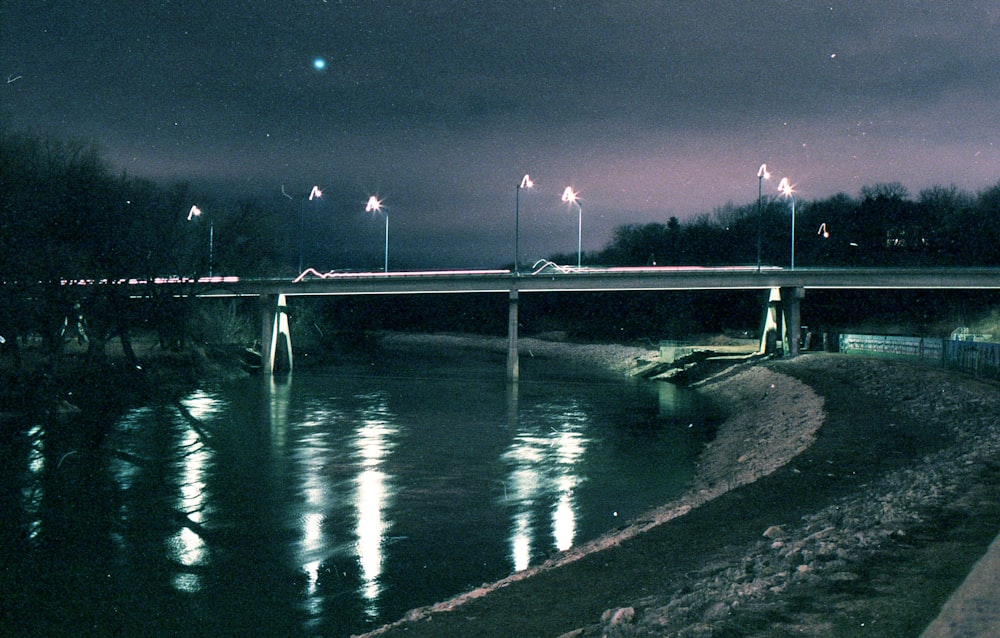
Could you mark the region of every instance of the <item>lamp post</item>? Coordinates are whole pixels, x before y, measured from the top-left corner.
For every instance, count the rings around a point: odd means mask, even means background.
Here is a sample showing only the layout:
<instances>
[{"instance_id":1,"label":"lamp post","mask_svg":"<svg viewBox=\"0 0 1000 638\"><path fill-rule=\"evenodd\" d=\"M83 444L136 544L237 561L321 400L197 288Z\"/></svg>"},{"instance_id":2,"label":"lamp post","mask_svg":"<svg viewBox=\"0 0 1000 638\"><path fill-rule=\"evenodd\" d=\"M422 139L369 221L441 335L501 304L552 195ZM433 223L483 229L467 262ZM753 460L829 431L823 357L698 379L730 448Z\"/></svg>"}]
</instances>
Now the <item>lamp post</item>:
<instances>
[{"instance_id":1,"label":"lamp post","mask_svg":"<svg viewBox=\"0 0 1000 638\"><path fill-rule=\"evenodd\" d=\"M579 201L577 193L573 191L572 187L567 187L564 191L562 197L562 201L568 203L577 205L578 209L578 268L580 268L582 264L582 205Z\"/></svg>"},{"instance_id":2,"label":"lamp post","mask_svg":"<svg viewBox=\"0 0 1000 638\"><path fill-rule=\"evenodd\" d=\"M299 250L299 257L298 270L300 274L304 269L303 259L304 231L304 213L306 205L306 201L312 201L322 197L322 192L318 186L314 185L311 190L307 199L303 199L300 206Z\"/></svg>"},{"instance_id":3,"label":"lamp post","mask_svg":"<svg viewBox=\"0 0 1000 638\"><path fill-rule=\"evenodd\" d=\"M388 257L389 235L389 215L383 210L382 203L375 195L369 197L365 210L367 212L382 213L385 219L385 249L384 272L388 273Z\"/></svg>"},{"instance_id":4,"label":"lamp post","mask_svg":"<svg viewBox=\"0 0 1000 638\"><path fill-rule=\"evenodd\" d=\"M791 199L791 239L790 262L790 269L794 271L795 265L795 205L794 190L787 177L780 181L778 188L782 195Z\"/></svg>"},{"instance_id":5,"label":"lamp post","mask_svg":"<svg viewBox=\"0 0 1000 638\"><path fill-rule=\"evenodd\" d=\"M210 217L209 222L209 253L208 274L210 278L213 274L214 246L214 221ZM193 205L190 210L187 216L187 221L192 221L194 217L199 217L203 214L201 210L197 205Z\"/></svg>"},{"instance_id":6,"label":"lamp post","mask_svg":"<svg viewBox=\"0 0 1000 638\"><path fill-rule=\"evenodd\" d=\"M761 265L762 228L762 181L765 179L770 179L770 174L767 170L766 164L762 164L759 168L757 173L758 179L758 198L757 241L756 245L757 261L757 270L760 271Z\"/></svg>"},{"instance_id":7,"label":"lamp post","mask_svg":"<svg viewBox=\"0 0 1000 638\"><path fill-rule=\"evenodd\" d=\"M306 203L306 198L300 202L298 239L299 247L298 270L301 274L303 270L303 254L304 232L304 214ZM311 190L307 199L310 201L322 197L322 192L319 187L314 185ZM281 193L290 201L294 198L285 191L284 185L281 185Z\"/></svg>"},{"instance_id":8,"label":"lamp post","mask_svg":"<svg viewBox=\"0 0 1000 638\"><path fill-rule=\"evenodd\" d=\"M515 251L514 264L515 274L519 274L519 198L520 190L524 188L533 188L533 182L526 173L516 188L515 226Z\"/></svg>"}]
</instances>

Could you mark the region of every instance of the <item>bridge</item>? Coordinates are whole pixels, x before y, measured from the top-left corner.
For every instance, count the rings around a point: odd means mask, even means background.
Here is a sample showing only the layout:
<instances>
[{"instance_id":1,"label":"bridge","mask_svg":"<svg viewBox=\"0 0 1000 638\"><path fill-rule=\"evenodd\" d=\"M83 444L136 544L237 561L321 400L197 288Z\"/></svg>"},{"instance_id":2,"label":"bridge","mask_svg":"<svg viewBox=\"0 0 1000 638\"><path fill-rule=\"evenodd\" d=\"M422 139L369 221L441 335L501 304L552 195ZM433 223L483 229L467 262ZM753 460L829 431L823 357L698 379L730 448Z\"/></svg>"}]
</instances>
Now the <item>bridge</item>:
<instances>
[{"instance_id":1,"label":"bridge","mask_svg":"<svg viewBox=\"0 0 1000 638\"><path fill-rule=\"evenodd\" d=\"M776 335L783 325L783 348L791 355L797 354L800 325L800 304L808 289L845 289L1000 290L1000 268L887 268L785 269L774 267L735 266L729 267L623 267L617 268L565 267L547 263L533 272L514 273L506 270L372 272L319 272L309 269L294 279L250 279L234 277L170 278L153 282L163 286L178 285L178 294L206 297L258 297L261 301L261 337L263 370L269 374L276 371L276 361L284 361L290 371L292 360L291 336L286 311L288 297L305 296L490 293L505 294L508 298L508 351L507 378L518 379L518 307L520 295L538 292L746 290L770 290L761 333L761 353L776 340ZM150 282L132 280L114 283L145 284Z\"/></svg>"}]
</instances>

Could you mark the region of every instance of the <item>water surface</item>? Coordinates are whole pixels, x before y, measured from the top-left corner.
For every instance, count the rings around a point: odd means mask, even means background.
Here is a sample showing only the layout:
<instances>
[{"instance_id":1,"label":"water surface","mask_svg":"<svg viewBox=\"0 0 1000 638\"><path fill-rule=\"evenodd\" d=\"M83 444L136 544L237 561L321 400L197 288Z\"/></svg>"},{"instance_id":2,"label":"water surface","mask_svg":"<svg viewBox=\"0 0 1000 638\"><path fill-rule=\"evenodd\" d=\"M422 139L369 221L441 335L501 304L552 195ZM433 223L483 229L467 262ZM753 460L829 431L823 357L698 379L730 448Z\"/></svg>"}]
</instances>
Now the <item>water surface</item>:
<instances>
[{"instance_id":1,"label":"water surface","mask_svg":"<svg viewBox=\"0 0 1000 638\"><path fill-rule=\"evenodd\" d=\"M703 426L712 416L699 395L667 385L623 379L593 378L551 362L527 361L520 384L503 382L503 361L463 354L298 372L285 379L257 378L201 388L173 404L138 407L121 416L98 451L77 450L61 443L43 424L35 424L5 452L15 461L3 474L4 492L10 496L4 584L12 587L7 626L48 634L133 635L350 635L396 619L411 608L435 602L544 560L548 556L622 525L641 512L678 496L689 484Z\"/></svg>"}]
</instances>

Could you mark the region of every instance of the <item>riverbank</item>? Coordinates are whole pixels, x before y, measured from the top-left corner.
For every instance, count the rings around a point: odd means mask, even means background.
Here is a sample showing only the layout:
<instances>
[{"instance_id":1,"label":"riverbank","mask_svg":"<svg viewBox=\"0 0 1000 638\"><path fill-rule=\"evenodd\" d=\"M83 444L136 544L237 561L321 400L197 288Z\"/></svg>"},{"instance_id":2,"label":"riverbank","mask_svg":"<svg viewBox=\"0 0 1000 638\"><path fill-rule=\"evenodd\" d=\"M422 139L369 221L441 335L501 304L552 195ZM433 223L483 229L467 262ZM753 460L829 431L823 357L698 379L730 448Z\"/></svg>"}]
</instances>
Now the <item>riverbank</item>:
<instances>
[{"instance_id":1,"label":"riverbank","mask_svg":"<svg viewBox=\"0 0 1000 638\"><path fill-rule=\"evenodd\" d=\"M827 354L810 354L796 358L735 367L702 388L735 408L702 455L695 484L686 495L591 543L575 547L545 563L435 605L411 611L405 618L368 635L447 636L651 636L918 635L1000 529L1000 422L1000 394L995 386L939 370L897 362ZM615 374L632 371L649 352L617 345L600 355L601 346L522 342L522 348L592 363L607 360ZM455 345L463 337L425 336Z\"/></svg>"}]
</instances>

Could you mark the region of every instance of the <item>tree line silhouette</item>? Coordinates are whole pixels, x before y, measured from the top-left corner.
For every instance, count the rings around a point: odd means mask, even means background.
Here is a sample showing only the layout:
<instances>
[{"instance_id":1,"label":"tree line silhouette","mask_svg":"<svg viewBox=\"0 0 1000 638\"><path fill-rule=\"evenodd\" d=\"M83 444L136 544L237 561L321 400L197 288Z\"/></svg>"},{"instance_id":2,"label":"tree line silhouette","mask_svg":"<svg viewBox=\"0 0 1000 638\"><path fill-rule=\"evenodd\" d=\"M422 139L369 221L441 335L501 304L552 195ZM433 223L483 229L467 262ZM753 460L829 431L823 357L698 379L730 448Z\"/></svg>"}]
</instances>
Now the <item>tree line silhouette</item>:
<instances>
[{"instance_id":1,"label":"tree line silhouette","mask_svg":"<svg viewBox=\"0 0 1000 638\"><path fill-rule=\"evenodd\" d=\"M799 201L796 205L796 266L811 267L932 266L1000 266L1000 181L995 185L973 195L952 186L935 186L921 191L916 199L911 199L905 187L898 183L882 183L862 188L858 199L843 193L815 201ZM762 202L739 205L731 203L683 224L675 216L665 223L628 224L617 227L609 245L589 258L590 263L636 266L647 265L717 265L754 264L757 260L757 237L759 228L762 264L788 267L791 260L791 212L788 200L773 195Z\"/></svg>"}]
</instances>

